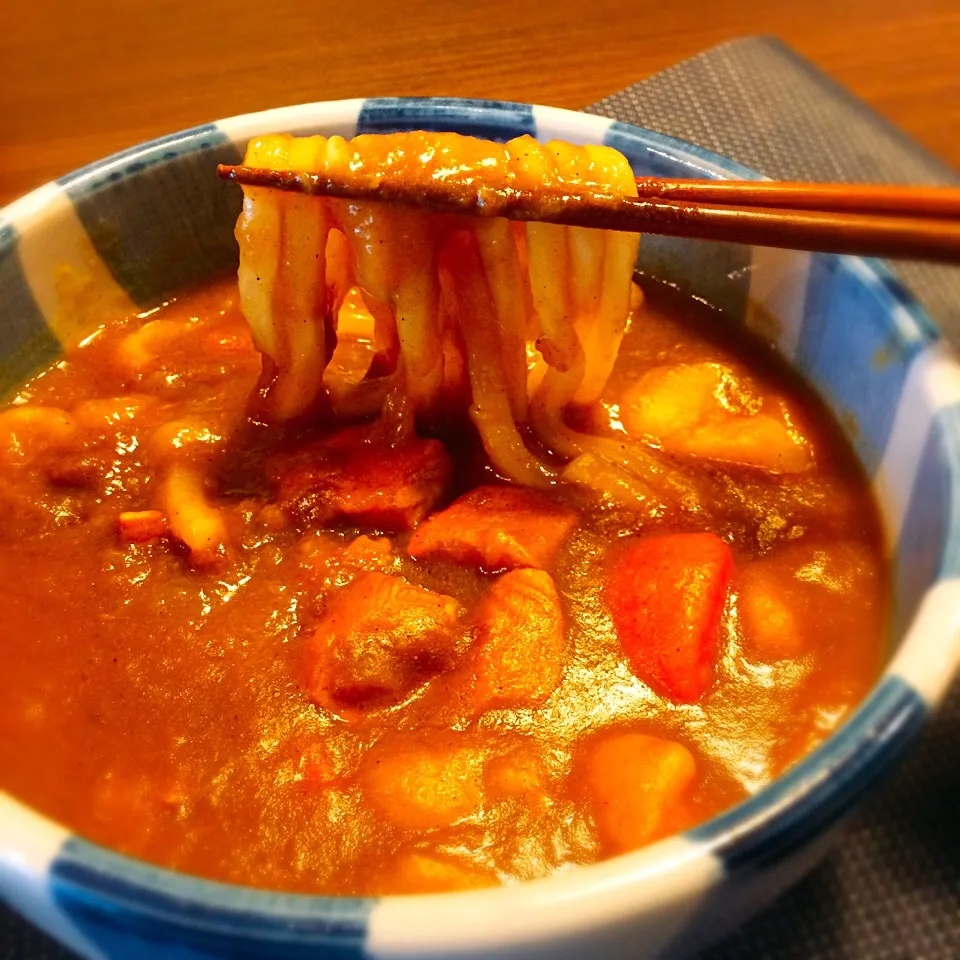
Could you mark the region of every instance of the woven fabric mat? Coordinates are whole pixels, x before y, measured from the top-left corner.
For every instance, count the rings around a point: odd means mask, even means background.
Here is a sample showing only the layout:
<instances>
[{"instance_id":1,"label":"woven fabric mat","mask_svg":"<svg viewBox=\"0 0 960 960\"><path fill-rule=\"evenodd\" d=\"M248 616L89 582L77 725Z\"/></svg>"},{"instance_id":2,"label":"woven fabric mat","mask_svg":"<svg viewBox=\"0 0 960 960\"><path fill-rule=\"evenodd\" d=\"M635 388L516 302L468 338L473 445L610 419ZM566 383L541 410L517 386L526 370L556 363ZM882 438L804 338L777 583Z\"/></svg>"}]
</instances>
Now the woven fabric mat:
<instances>
[{"instance_id":1,"label":"woven fabric mat","mask_svg":"<svg viewBox=\"0 0 960 960\"><path fill-rule=\"evenodd\" d=\"M960 818L953 803L960 794L960 686L956 686L913 754L882 790L855 815L837 848L811 876L718 946L704 953L699 960L960 960ZM929 154L776 39L760 37L725 43L588 107L587 111L648 127L728 156L775 179L960 184L960 175ZM960 350L960 268L910 264L896 267L901 277ZM0 905L0 960L70 960L70 955Z\"/></svg>"},{"instance_id":2,"label":"woven fabric mat","mask_svg":"<svg viewBox=\"0 0 960 960\"><path fill-rule=\"evenodd\" d=\"M885 787L856 814L836 849L812 875L726 941L706 952L700 960L960 960L960 820L955 805L960 789L960 689L958 683L912 755ZM653 129L728 156L775 179L820 181L960 184L960 176L776 39L760 37L733 41L711 49L588 107L586 111ZM960 352L960 268L922 264L898 264L895 270Z\"/></svg>"}]
</instances>

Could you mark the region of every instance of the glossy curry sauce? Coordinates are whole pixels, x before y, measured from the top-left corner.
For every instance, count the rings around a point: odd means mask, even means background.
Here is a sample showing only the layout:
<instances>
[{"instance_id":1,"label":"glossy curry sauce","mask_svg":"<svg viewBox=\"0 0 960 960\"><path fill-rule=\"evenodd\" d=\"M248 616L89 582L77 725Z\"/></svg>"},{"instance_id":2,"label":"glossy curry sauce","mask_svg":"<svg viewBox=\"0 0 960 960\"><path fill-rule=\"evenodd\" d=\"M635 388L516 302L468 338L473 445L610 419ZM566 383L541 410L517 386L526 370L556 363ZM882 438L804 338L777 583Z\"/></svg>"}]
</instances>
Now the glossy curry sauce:
<instances>
[{"instance_id":1,"label":"glossy curry sauce","mask_svg":"<svg viewBox=\"0 0 960 960\"><path fill-rule=\"evenodd\" d=\"M682 511L647 510L559 485L548 494L546 513L570 520L545 548L540 526L506 550L532 550L532 559L501 558L484 570L470 554L409 556L410 532L388 533L339 521L320 528L308 512L286 509L275 480L312 438L248 424L244 412L260 368L231 286L210 287L96 335L27 385L0 421L0 598L5 667L0 674L0 786L91 839L153 862L207 877L270 888L342 894L456 889L531 878L630 849L701 821L760 788L829 734L871 686L881 665L886 599L883 546L867 485L823 410L762 347L725 333L711 310L656 284L645 284L647 302L633 320L607 393L609 416L631 422L623 400L651 369L721 362L731 380L750 379L751 403L789 408L790 428L804 439L812 467L786 474L680 456L692 506ZM729 587L719 594L717 650L706 667L704 692L640 680L616 632L611 582L618 552L648 537L710 532L730 547L733 565ZM119 526L121 513L157 509L159 480L173 451L202 473L230 531L229 555L198 566L148 513L143 529ZM477 486L498 483L466 426L444 439L454 470L433 510ZM372 633L375 648L329 666L397 597L403 611ZM449 525L458 530L497 529L497 495ZM513 647L491 660L483 636L497 628Z\"/></svg>"}]
</instances>

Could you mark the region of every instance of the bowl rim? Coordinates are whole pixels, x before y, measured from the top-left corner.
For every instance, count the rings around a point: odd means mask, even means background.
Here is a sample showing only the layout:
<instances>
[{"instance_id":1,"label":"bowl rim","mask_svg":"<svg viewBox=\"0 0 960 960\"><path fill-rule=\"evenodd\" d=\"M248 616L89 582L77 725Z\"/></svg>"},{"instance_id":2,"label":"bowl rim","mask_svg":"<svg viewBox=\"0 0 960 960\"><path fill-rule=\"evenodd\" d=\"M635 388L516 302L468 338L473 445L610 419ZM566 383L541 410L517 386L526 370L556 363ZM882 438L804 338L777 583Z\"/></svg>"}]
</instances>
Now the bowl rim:
<instances>
[{"instance_id":1,"label":"bowl rim","mask_svg":"<svg viewBox=\"0 0 960 960\"><path fill-rule=\"evenodd\" d=\"M252 939L355 943L400 944L429 956L468 942L478 949L542 939L544 928L559 933L616 922L645 910L700 896L730 872L784 858L835 822L914 741L931 706L939 700L960 658L956 591L925 615L928 595L895 656L857 709L813 753L751 797L685 834L669 837L640 850L540 879L488 890L412 896L356 897L285 893L207 880L136 860L81 839L13 798L0 794L0 819L8 818L33 837L23 844L55 853L54 862L25 858L27 872L50 871L52 885L64 900L91 904L216 936L239 930ZM539 126L580 133L581 141L600 142L613 124L637 145L709 176L763 179L757 172L695 145L646 129L579 112L512 102L444 98L372 98L309 103L239 115L146 142L99 160L37 189L0 210L0 235L21 223L41 220L52 197L69 188L93 187L112 171L216 132L239 144L254 135L278 129L355 124L362 107L405 108L408 116L448 117L453 126L464 116L481 118L495 130L520 110L531 111ZM865 282L878 283L927 334L927 345L938 350L936 328L925 312L899 285L884 263L858 258L843 258ZM941 629L948 618L953 642L941 655L938 670L914 668L921 655L930 657L930 629ZM953 446L948 459L951 490L960 495L960 446ZM960 378L960 368L945 354L951 377ZM957 518L952 517L950 541L958 533Z\"/></svg>"}]
</instances>

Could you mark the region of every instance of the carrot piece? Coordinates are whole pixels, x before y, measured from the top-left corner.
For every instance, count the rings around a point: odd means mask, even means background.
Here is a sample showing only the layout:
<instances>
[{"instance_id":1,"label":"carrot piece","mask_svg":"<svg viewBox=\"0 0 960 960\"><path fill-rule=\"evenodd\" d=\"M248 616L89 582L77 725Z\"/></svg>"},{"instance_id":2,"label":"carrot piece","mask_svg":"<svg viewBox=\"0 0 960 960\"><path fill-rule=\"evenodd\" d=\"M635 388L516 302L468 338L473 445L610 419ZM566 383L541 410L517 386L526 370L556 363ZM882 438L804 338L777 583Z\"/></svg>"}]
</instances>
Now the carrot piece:
<instances>
[{"instance_id":1,"label":"carrot piece","mask_svg":"<svg viewBox=\"0 0 960 960\"><path fill-rule=\"evenodd\" d=\"M142 543L157 540L165 534L167 526L161 511L157 510L146 510L144 511L132 511L122 512L118 518L118 532L121 540L131 543Z\"/></svg>"},{"instance_id":2,"label":"carrot piece","mask_svg":"<svg viewBox=\"0 0 960 960\"><path fill-rule=\"evenodd\" d=\"M659 693L676 702L696 703L711 684L718 655L718 636L727 591L733 571L733 560L729 547L712 533L666 535L632 540L616 557L606 584L607 600L620 643L636 675Z\"/></svg>"}]
</instances>

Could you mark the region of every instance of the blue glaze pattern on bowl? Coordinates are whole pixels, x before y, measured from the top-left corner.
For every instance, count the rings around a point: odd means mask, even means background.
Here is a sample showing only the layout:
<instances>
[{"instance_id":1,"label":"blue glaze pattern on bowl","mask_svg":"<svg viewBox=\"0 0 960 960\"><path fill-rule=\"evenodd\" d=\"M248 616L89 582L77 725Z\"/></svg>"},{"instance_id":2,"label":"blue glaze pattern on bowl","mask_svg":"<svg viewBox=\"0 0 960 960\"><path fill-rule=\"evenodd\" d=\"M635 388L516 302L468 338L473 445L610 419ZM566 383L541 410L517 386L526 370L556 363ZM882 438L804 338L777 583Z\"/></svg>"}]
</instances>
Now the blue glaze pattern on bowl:
<instances>
[{"instance_id":1,"label":"blue glaze pattern on bowl","mask_svg":"<svg viewBox=\"0 0 960 960\"><path fill-rule=\"evenodd\" d=\"M360 110L357 122L357 134L383 134L420 129L437 132L455 132L479 138L503 142L525 134L536 136L536 126L531 105L511 102L449 98L432 98L428 101L414 98L379 98L366 100Z\"/></svg>"},{"instance_id":2,"label":"blue glaze pattern on bowl","mask_svg":"<svg viewBox=\"0 0 960 960\"><path fill-rule=\"evenodd\" d=\"M95 249L116 280L139 306L151 306L170 291L193 285L235 265L238 253L232 234L224 232L223 225L237 220L243 200L234 185L218 180L208 182L210 170L218 163L235 164L242 160L242 152L212 123L158 140L142 148L129 150L56 181L65 190Z\"/></svg>"},{"instance_id":3,"label":"blue glaze pattern on bowl","mask_svg":"<svg viewBox=\"0 0 960 960\"><path fill-rule=\"evenodd\" d=\"M0 293L2 308L2 343L0 347L0 384L16 384L35 370L52 361L60 352L60 343L47 326L43 315L36 303L19 261L16 232L10 224L0 225Z\"/></svg>"},{"instance_id":4,"label":"blue glaze pattern on bowl","mask_svg":"<svg viewBox=\"0 0 960 960\"><path fill-rule=\"evenodd\" d=\"M821 747L756 796L695 829L632 854L508 888L421 897L348 898L278 894L193 878L138 862L95 846L0 793L0 895L85 957L196 960L219 957L467 957L680 956L708 942L802 873L822 851L836 824L909 747L958 666L960 648L960 371L922 310L879 262L667 238L645 237L638 267L720 307L726 320L761 332L813 385L841 423L874 485L893 552L892 660L868 698ZM231 118L135 147L47 185L0 212L0 388L8 390L83 333L62 301L62 270L95 277L96 303L147 309L189 284L236 268L234 231L240 192L216 180L217 162L238 162L247 139L270 132L341 134L419 129L460 132L502 140L521 134L611 145L626 155L638 175L751 179L760 175L695 146L625 124L552 108L482 100L378 99L314 104Z\"/></svg>"}]
</instances>

